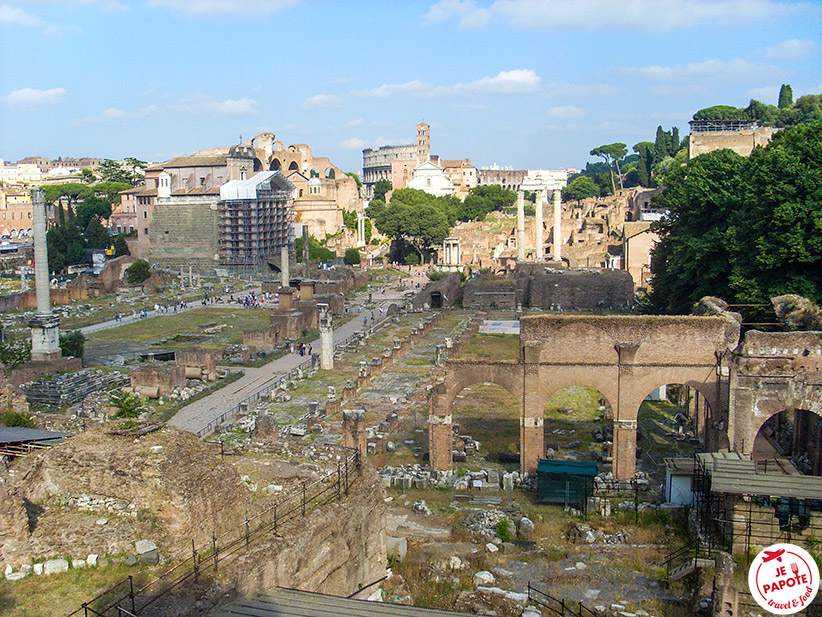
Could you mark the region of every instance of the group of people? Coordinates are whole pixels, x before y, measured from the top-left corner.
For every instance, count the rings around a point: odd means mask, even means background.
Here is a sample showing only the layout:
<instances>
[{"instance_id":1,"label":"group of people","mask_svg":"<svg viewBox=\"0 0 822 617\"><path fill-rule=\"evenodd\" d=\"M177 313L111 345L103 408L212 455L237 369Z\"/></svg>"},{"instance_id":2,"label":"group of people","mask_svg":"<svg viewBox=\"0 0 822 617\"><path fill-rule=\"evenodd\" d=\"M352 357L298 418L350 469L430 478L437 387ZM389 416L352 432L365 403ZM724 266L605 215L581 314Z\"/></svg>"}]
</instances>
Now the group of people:
<instances>
[{"instance_id":1,"label":"group of people","mask_svg":"<svg viewBox=\"0 0 822 617\"><path fill-rule=\"evenodd\" d=\"M309 355L309 358L312 354L312 346L310 343L307 347L304 343L300 343L296 348L297 353L301 356ZM290 343L290 352L295 354L295 347L294 343Z\"/></svg>"}]
</instances>

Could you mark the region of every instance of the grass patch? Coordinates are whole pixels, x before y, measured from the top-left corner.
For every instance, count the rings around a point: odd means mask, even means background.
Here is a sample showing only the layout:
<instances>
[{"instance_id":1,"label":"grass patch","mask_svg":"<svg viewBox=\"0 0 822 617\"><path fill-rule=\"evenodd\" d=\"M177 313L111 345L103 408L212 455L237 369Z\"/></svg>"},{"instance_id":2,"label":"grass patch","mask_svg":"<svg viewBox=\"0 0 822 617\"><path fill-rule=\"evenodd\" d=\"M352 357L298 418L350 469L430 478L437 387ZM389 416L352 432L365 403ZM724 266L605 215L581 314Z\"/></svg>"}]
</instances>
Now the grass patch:
<instances>
[{"instance_id":1,"label":"grass patch","mask_svg":"<svg viewBox=\"0 0 822 617\"><path fill-rule=\"evenodd\" d=\"M505 362L518 362L520 354L519 336L514 334L476 333L468 342L460 355L460 359L470 361Z\"/></svg>"},{"instance_id":2,"label":"grass patch","mask_svg":"<svg viewBox=\"0 0 822 617\"><path fill-rule=\"evenodd\" d=\"M471 436L481 443L480 455L490 452L516 453L519 440L519 406L515 398L506 390L494 384L483 383L470 386L462 391L457 397L452 407L452 413L455 420L460 426L460 432Z\"/></svg>"}]
</instances>

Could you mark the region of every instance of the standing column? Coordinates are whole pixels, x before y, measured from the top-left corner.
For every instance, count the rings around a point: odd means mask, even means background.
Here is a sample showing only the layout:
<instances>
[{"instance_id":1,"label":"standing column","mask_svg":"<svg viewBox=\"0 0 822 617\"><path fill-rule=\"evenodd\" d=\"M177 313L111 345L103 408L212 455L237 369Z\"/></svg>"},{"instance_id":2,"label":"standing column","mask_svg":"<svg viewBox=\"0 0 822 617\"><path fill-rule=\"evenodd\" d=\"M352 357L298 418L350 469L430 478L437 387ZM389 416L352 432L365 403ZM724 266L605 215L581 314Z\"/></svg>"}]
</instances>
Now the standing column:
<instances>
[{"instance_id":1,"label":"standing column","mask_svg":"<svg viewBox=\"0 0 822 617\"><path fill-rule=\"evenodd\" d=\"M525 260L525 225L524 202L524 192L520 190L517 193L517 260L521 262Z\"/></svg>"},{"instance_id":2,"label":"standing column","mask_svg":"<svg viewBox=\"0 0 822 617\"><path fill-rule=\"evenodd\" d=\"M543 190L537 190L536 193L535 216L535 245L536 251L535 258L535 262L544 262L543 222L544 218L543 213Z\"/></svg>"},{"instance_id":3,"label":"standing column","mask_svg":"<svg viewBox=\"0 0 822 617\"><path fill-rule=\"evenodd\" d=\"M334 352L332 322L332 317L329 309L329 305L324 303L318 303L317 307L319 311L319 324L321 353L320 362L320 368L323 370L331 370L334 366Z\"/></svg>"},{"instance_id":4,"label":"standing column","mask_svg":"<svg viewBox=\"0 0 822 617\"><path fill-rule=\"evenodd\" d=\"M307 267L310 259L309 244L309 239L308 226L304 224L302 228L303 248L303 264ZM307 273L307 268L305 272Z\"/></svg>"},{"instance_id":5,"label":"standing column","mask_svg":"<svg viewBox=\"0 0 822 617\"><path fill-rule=\"evenodd\" d=\"M561 208L561 193L559 189L553 191L553 207L554 213L553 236L553 260L557 262L561 262L562 241L561 218L562 211Z\"/></svg>"},{"instance_id":6,"label":"standing column","mask_svg":"<svg viewBox=\"0 0 822 617\"><path fill-rule=\"evenodd\" d=\"M281 246L281 287L289 287L290 283L289 258L289 254L288 245Z\"/></svg>"},{"instance_id":7,"label":"standing column","mask_svg":"<svg viewBox=\"0 0 822 617\"><path fill-rule=\"evenodd\" d=\"M31 356L33 360L50 360L58 358L62 355L59 345L59 317L51 312L49 287L50 283L48 261L46 231L46 216L44 194L42 189L37 188L31 190L31 196L33 216L34 247L35 263L35 282L37 311L29 323L31 329L32 345Z\"/></svg>"},{"instance_id":8,"label":"standing column","mask_svg":"<svg viewBox=\"0 0 822 617\"><path fill-rule=\"evenodd\" d=\"M357 248L363 247L366 245L365 232L365 218L362 213L358 213L357 224Z\"/></svg>"}]
</instances>

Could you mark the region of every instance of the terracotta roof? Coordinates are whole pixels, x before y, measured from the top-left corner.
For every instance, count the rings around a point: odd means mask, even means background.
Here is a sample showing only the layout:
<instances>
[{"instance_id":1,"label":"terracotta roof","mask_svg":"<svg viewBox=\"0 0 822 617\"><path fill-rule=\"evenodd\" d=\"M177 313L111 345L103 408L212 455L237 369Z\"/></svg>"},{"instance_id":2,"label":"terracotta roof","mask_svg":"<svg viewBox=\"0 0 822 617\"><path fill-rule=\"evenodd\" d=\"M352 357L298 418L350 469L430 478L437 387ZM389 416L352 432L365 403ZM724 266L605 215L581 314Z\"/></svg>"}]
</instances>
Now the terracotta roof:
<instances>
[{"instance_id":1,"label":"terracotta roof","mask_svg":"<svg viewBox=\"0 0 822 617\"><path fill-rule=\"evenodd\" d=\"M227 156L222 154L215 155L202 155L184 156L176 157L161 165L166 169L170 168L191 167L224 166L227 161Z\"/></svg>"}]
</instances>

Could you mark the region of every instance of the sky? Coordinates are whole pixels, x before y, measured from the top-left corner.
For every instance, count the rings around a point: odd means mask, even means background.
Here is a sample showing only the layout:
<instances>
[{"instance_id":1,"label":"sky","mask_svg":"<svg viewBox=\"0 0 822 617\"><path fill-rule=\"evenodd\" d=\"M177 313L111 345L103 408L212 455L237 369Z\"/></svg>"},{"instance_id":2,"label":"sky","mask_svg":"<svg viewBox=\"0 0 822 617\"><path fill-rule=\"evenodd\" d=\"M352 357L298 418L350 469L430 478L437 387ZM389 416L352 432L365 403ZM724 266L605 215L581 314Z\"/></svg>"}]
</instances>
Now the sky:
<instances>
[{"instance_id":1,"label":"sky","mask_svg":"<svg viewBox=\"0 0 822 617\"><path fill-rule=\"evenodd\" d=\"M226 147L269 131L285 144L304 143L346 171L361 171L363 148L413 143L418 121L431 124L431 152L447 159L470 158L478 168L495 164L519 169L584 167L592 148L608 143L653 140L657 126L678 126L683 136L694 111L717 104L746 106L752 97L775 105L781 83L791 84L795 96L822 92L822 3L771 0L0 0L0 157L11 163L26 156L123 158L131 156L154 163L207 148Z\"/></svg>"}]
</instances>

